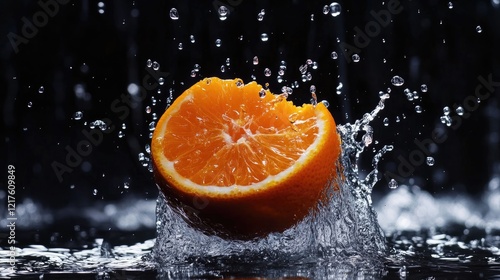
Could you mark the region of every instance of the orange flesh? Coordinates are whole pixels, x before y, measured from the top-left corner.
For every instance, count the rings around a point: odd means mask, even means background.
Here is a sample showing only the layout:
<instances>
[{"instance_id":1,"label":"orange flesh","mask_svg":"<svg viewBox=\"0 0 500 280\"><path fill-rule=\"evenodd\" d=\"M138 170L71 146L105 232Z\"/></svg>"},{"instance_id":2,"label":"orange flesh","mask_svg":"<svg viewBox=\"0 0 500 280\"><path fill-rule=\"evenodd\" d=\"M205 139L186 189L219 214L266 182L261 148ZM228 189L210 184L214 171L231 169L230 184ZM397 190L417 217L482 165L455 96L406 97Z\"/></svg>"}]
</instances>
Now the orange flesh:
<instances>
[{"instance_id":1,"label":"orange flesh","mask_svg":"<svg viewBox=\"0 0 500 280\"><path fill-rule=\"evenodd\" d=\"M267 91L264 97L259 97L260 86L255 83L238 86L234 83L211 83L202 87L191 89L196 103L189 98L183 99L180 110L186 114L173 114L168 122L163 140L167 145L163 145L163 154L170 161L174 162L175 169L182 176L200 185L231 186L235 185L246 186L262 181L271 175L275 175L290 167L316 139L318 131L313 105L294 106L291 102L276 102L276 97ZM211 94L226 96L214 99Z\"/></svg>"}]
</instances>

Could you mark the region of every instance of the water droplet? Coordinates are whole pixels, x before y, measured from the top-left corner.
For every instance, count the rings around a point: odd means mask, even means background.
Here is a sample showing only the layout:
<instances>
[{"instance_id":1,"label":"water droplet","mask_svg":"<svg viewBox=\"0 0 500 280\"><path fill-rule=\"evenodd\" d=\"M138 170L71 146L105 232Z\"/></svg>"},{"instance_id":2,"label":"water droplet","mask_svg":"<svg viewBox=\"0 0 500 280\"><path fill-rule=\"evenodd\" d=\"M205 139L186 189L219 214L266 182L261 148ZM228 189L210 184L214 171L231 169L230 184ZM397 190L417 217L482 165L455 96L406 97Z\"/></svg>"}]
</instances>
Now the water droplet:
<instances>
[{"instance_id":1,"label":"water droplet","mask_svg":"<svg viewBox=\"0 0 500 280\"><path fill-rule=\"evenodd\" d=\"M129 189L130 185L130 183L128 182L124 182L124 186L123 184L124 189Z\"/></svg>"},{"instance_id":2,"label":"water droplet","mask_svg":"<svg viewBox=\"0 0 500 280\"><path fill-rule=\"evenodd\" d=\"M195 43L195 39L194 35L190 35L190 41L191 43Z\"/></svg>"},{"instance_id":3,"label":"water droplet","mask_svg":"<svg viewBox=\"0 0 500 280\"><path fill-rule=\"evenodd\" d=\"M322 100L321 102L324 106L328 108L330 104L329 103L327 100Z\"/></svg>"},{"instance_id":4,"label":"water droplet","mask_svg":"<svg viewBox=\"0 0 500 280\"><path fill-rule=\"evenodd\" d=\"M44 86L40 86L39 90L38 91L39 93L43 93L44 91Z\"/></svg>"},{"instance_id":5,"label":"water droplet","mask_svg":"<svg viewBox=\"0 0 500 280\"><path fill-rule=\"evenodd\" d=\"M30 100L27 105L28 108L31 108L33 104L32 103Z\"/></svg>"},{"instance_id":6,"label":"water droplet","mask_svg":"<svg viewBox=\"0 0 500 280\"><path fill-rule=\"evenodd\" d=\"M426 158L426 163L428 166L432 166L436 163L435 162L434 158L429 156L429 157Z\"/></svg>"},{"instance_id":7,"label":"water droplet","mask_svg":"<svg viewBox=\"0 0 500 280\"><path fill-rule=\"evenodd\" d=\"M221 45L221 39L216 39L215 42L216 47L220 47Z\"/></svg>"},{"instance_id":8,"label":"water droplet","mask_svg":"<svg viewBox=\"0 0 500 280\"><path fill-rule=\"evenodd\" d=\"M226 69L225 65L221 65L220 70L223 74L225 71L225 67Z\"/></svg>"},{"instance_id":9,"label":"water droplet","mask_svg":"<svg viewBox=\"0 0 500 280\"><path fill-rule=\"evenodd\" d=\"M482 31L482 27L478 25L477 27L476 25L476 31L477 33L481 33Z\"/></svg>"},{"instance_id":10,"label":"water droplet","mask_svg":"<svg viewBox=\"0 0 500 280\"><path fill-rule=\"evenodd\" d=\"M318 68L318 64L315 60L312 64L312 69L316 70Z\"/></svg>"},{"instance_id":11,"label":"water droplet","mask_svg":"<svg viewBox=\"0 0 500 280\"><path fill-rule=\"evenodd\" d=\"M396 180L394 179L392 179L390 180L388 185L390 189L394 189L398 188L398 184Z\"/></svg>"},{"instance_id":12,"label":"water droplet","mask_svg":"<svg viewBox=\"0 0 500 280\"><path fill-rule=\"evenodd\" d=\"M124 132L120 130L118 133L118 138L122 138L126 135L125 134Z\"/></svg>"},{"instance_id":13,"label":"water droplet","mask_svg":"<svg viewBox=\"0 0 500 280\"><path fill-rule=\"evenodd\" d=\"M404 83L404 79L402 77L398 76L394 76L391 80L391 83L395 86L402 86Z\"/></svg>"},{"instance_id":14,"label":"water droplet","mask_svg":"<svg viewBox=\"0 0 500 280\"><path fill-rule=\"evenodd\" d=\"M443 112L445 116L448 116L450 113L450 108L447 106L446 106L443 108Z\"/></svg>"},{"instance_id":15,"label":"water droplet","mask_svg":"<svg viewBox=\"0 0 500 280\"><path fill-rule=\"evenodd\" d=\"M389 120L387 117L383 119L383 122L384 126L389 126Z\"/></svg>"},{"instance_id":16,"label":"water droplet","mask_svg":"<svg viewBox=\"0 0 500 280\"><path fill-rule=\"evenodd\" d=\"M194 78L195 76L196 78L196 71L195 70L191 70L190 76Z\"/></svg>"},{"instance_id":17,"label":"water droplet","mask_svg":"<svg viewBox=\"0 0 500 280\"><path fill-rule=\"evenodd\" d=\"M218 8L219 19L222 21L226 20L229 13L229 9L226 6L222 5Z\"/></svg>"},{"instance_id":18,"label":"water droplet","mask_svg":"<svg viewBox=\"0 0 500 280\"><path fill-rule=\"evenodd\" d=\"M311 85L310 87L310 91L311 93L315 93L316 92L316 88L315 85Z\"/></svg>"},{"instance_id":19,"label":"water droplet","mask_svg":"<svg viewBox=\"0 0 500 280\"><path fill-rule=\"evenodd\" d=\"M461 116L464 114L464 110L463 107L459 106L455 109L455 110L458 115Z\"/></svg>"},{"instance_id":20,"label":"water droplet","mask_svg":"<svg viewBox=\"0 0 500 280\"><path fill-rule=\"evenodd\" d=\"M336 2L332 2L329 7L330 12L331 16L335 17L338 16L341 12L341 6L340 4Z\"/></svg>"},{"instance_id":21,"label":"water droplet","mask_svg":"<svg viewBox=\"0 0 500 280\"><path fill-rule=\"evenodd\" d=\"M396 122L399 123L400 121L400 117L398 116L396 116Z\"/></svg>"},{"instance_id":22,"label":"water droplet","mask_svg":"<svg viewBox=\"0 0 500 280\"><path fill-rule=\"evenodd\" d=\"M309 72L307 72L306 75L307 81L311 81L312 79L312 74Z\"/></svg>"},{"instance_id":23,"label":"water droplet","mask_svg":"<svg viewBox=\"0 0 500 280\"><path fill-rule=\"evenodd\" d=\"M339 57L338 56L337 52L333 51L332 53L331 51L331 58L335 60Z\"/></svg>"},{"instance_id":24,"label":"water droplet","mask_svg":"<svg viewBox=\"0 0 500 280\"><path fill-rule=\"evenodd\" d=\"M403 265L399 270L400 278L402 279L406 279L408 273L407 270L406 266Z\"/></svg>"},{"instance_id":25,"label":"water droplet","mask_svg":"<svg viewBox=\"0 0 500 280\"><path fill-rule=\"evenodd\" d=\"M156 125L155 121L153 121L149 123L148 127L150 131L156 130L155 129L155 125Z\"/></svg>"},{"instance_id":26,"label":"water droplet","mask_svg":"<svg viewBox=\"0 0 500 280\"><path fill-rule=\"evenodd\" d=\"M73 119L75 120L79 120L83 117L83 113L80 111L76 111L73 115Z\"/></svg>"},{"instance_id":27,"label":"water droplet","mask_svg":"<svg viewBox=\"0 0 500 280\"><path fill-rule=\"evenodd\" d=\"M352 56L352 60L355 62L359 62L360 60L360 56L357 54L353 54Z\"/></svg>"},{"instance_id":28,"label":"water droplet","mask_svg":"<svg viewBox=\"0 0 500 280\"><path fill-rule=\"evenodd\" d=\"M254 56L253 59L253 65L258 65L259 61L258 56Z\"/></svg>"},{"instance_id":29,"label":"water droplet","mask_svg":"<svg viewBox=\"0 0 500 280\"><path fill-rule=\"evenodd\" d=\"M453 9L453 3L452 2L448 2L448 7L449 9Z\"/></svg>"},{"instance_id":30,"label":"water droplet","mask_svg":"<svg viewBox=\"0 0 500 280\"><path fill-rule=\"evenodd\" d=\"M147 114L150 114L151 112L152 111L150 106L146 106L145 110Z\"/></svg>"},{"instance_id":31,"label":"water droplet","mask_svg":"<svg viewBox=\"0 0 500 280\"><path fill-rule=\"evenodd\" d=\"M264 75L267 77L271 76L271 70L269 68L265 68L264 71Z\"/></svg>"},{"instance_id":32,"label":"water droplet","mask_svg":"<svg viewBox=\"0 0 500 280\"><path fill-rule=\"evenodd\" d=\"M305 74L307 72L307 68L308 68L307 64L303 65L302 64L299 68L299 70L301 74Z\"/></svg>"},{"instance_id":33,"label":"water droplet","mask_svg":"<svg viewBox=\"0 0 500 280\"><path fill-rule=\"evenodd\" d=\"M265 10L263 9L258 13L257 18L258 21L263 21L265 14Z\"/></svg>"},{"instance_id":34,"label":"water droplet","mask_svg":"<svg viewBox=\"0 0 500 280\"><path fill-rule=\"evenodd\" d=\"M422 84L420 88L422 90L420 91L424 93L428 91L428 88L426 84Z\"/></svg>"},{"instance_id":35,"label":"water droplet","mask_svg":"<svg viewBox=\"0 0 500 280\"><path fill-rule=\"evenodd\" d=\"M259 94L260 98L264 98L266 95L266 91L263 89L262 88L259 92Z\"/></svg>"},{"instance_id":36,"label":"water droplet","mask_svg":"<svg viewBox=\"0 0 500 280\"><path fill-rule=\"evenodd\" d=\"M177 20L179 19L179 15L177 9L175 8L171 8L170 12L169 14L171 19L173 20Z\"/></svg>"},{"instance_id":37,"label":"water droplet","mask_svg":"<svg viewBox=\"0 0 500 280\"><path fill-rule=\"evenodd\" d=\"M152 115L152 120L157 120L157 114L153 112Z\"/></svg>"},{"instance_id":38,"label":"water droplet","mask_svg":"<svg viewBox=\"0 0 500 280\"><path fill-rule=\"evenodd\" d=\"M152 67L152 60L150 59L149 58L146 62L146 66L148 67Z\"/></svg>"},{"instance_id":39,"label":"water droplet","mask_svg":"<svg viewBox=\"0 0 500 280\"><path fill-rule=\"evenodd\" d=\"M99 190L95 189L94 188L93 193L94 196L97 195L98 191Z\"/></svg>"},{"instance_id":40,"label":"water droplet","mask_svg":"<svg viewBox=\"0 0 500 280\"><path fill-rule=\"evenodd\" d=\"M267 33L262 33L260 37L263 42L264 42L268 41L269 37L268 37Z\"/></svg>"},{"instance_id":41,"label":"water droplet","mask_svg":"<svg viewBox=\"0 0 500 280\"><path fill-rule=\"evenodd\" d=\"M416 113L422 113L422 109L420 105L416 105L415 108Z\"/></svg>"},{"instance_id":42,"label":"water droplet","mask_svg":"<svg viewBox=\"0 0 500 280\"><path fill-rule=\"evenodd\" d=\"M126 127L127 127L125 123L122 123L122 127L121 125L122 129L126 129Z\"/></svg>"},{"instance_id":43,"label":"water droplet","mask_svg":"<svg viewBox=\"0 0 500 280\"><path fill-rule=\"evenodd\" d=\"M226 58L226 65L229 66L230 66L230 58Z\"/></svg>"},{"instance_id":44,"label":"water droplet","mask_svg":"<svg viewBox=\"0 0 500 280\"><path fill-rule=\"evenodd\" d=\"M178 45L178 49L181 50L183 49L183 43L179 43Z\"/></svg>"},{"instance_id":45,"label":"water droplet","mask_svg":"<svg viewBox=\"0 0 500 280\"><path fill-rule=\"evenodd\" d=\"M311 14L310 17L311 21L314 21L314 14Z\"/></svg>"},{"instance_id":46,"label":"water droplet","mask_svg":"<svg viewBox=\"0 0 500 280\"><path fill-rule=\"evenodd\" d=\"M164 85L165 79L162 77L161 76L158 80L159 85Z\"/></svg>"},{"instance_id":47,"label":"water droplet","mask_svg":"<svg viewBox=\"0 0 500 280\"><path fill-rule=\"evenodd\" d=\"M155 60L152 64L152 68L156 71L159 70L160 66L160 64L156 61Z\"/></svg>"},{"instance_id":48,"label":"water droplet","mask_svg":"<svg viewBox=\"0 0 500 280\"><path fill-rule=\"evenodd\" d=\"M240 88L244 86L244 82L240 79L237 79L236 81L236 85L239 89Z\"/></svg>"},{"instance_id":49,"label":"water droplet","mask_svg":"<svg viewBox=\"0 0 500 280\"><path fill-rule=\"evenodd\" d=\"M330 9L328 5L324 5L323 10L323 14L327 15L330 11Z\"/></svg>"}]
</instances>

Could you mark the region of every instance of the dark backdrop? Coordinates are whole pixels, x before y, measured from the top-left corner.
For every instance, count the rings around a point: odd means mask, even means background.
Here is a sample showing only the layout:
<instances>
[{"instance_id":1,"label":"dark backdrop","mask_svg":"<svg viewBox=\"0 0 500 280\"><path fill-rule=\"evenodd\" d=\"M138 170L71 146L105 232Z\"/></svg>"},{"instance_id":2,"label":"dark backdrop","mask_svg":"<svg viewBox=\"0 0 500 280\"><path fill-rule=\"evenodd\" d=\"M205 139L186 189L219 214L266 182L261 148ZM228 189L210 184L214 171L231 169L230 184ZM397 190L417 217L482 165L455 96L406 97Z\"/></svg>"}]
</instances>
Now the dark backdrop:
<instances>
[{"instance_id":1,"label":"dark backdrop","mask_svg":"<svg viewBox=\"0 0 500 280\"><path fill-rule=\"evenodd\" d=\"M401 178L401 183L417 183L432 193L456 191L473 195L481 192L494 172L499 159L498 142L499 133L498 88L494 89L456 129L447 128L440 123L443 107L462 103L475 92L480 76L500 82L499 63L500 6L496 1L453 1L451 10L446 1L401 1L400 12L391 15L390 23L374 25L376 14L399 2L341 1L341 14L336 17L323 14L323 6L332 3L327 1L99 1L45 1L8 0L0 2L0 58L1 162L4 175L8 163L17 166L17 200L31 198L49 207L84 207L99 201L113 201L132 196L154 199L157 193L151 174L139 159L138 153L146 153L151 115L146 112L146 105L160 116L171 91L174 98L202 77L217 76L226 78L241 77L247 82L254 76L260 84L268 83L274 93L298 80L299 87L294 89L291 99L298 103L309 102L309 86L315 84L319 98L329 100L331 111L338 123L353 121L376 106L379 91L392 87L392 95L380 117L374 121L375 136L381 144L394 144L396 148L382 159L381 171L397 174L402 157L407 159L416 148L414 140L429 138L436 127L446 131L447 140L433 149L434 165L418 164L411 176ZM58 178L53 167L55 161L66 165L67 147L74 149L85 139L84 131L91 132L90 122L105 118L116 128L111 132L103 132L103 139L77 164ZM143 85L143 79L154 73L165 78L163 86L148 78L146 85L151 86L146 98L127 105L131 113L111 109L116 99L122 106L130 84ZM318 69L308 69L314 78L303 83L299 69L308 59L318 62ZM403 91L406 87L423 97L417 102L407 101ZM360 62L354 62L344 55L351 45L360 56ZM365 30L372 25L371 34L361 47L358 29ZM279 83L277 77L281 60L286 62L285 82ZM220 20L216 8L224 4L230 12L225 21ZM390 81L395 74L403 77L406 83L401 87L392 86ZM161 64L159 71L153 72L145 66L148 58ZM388 192L387 179L383 178L375 189L380 192ZM172 20L168 14L173 7L178 8L179 20ZM202 66L194 77L190 76L195 64ZM414 106L420 104L424 110L422 114L415 113ZM75 111L83 112L82 120L74 120ZM262 42L260 33L268 33L269 41ZM265 12L263 21L256 20L262 8ZM252 65L253 56L259 56L259 65ZM420 92L421 83L428 86L428 92ZM340 96L335 93L339 83L343 85ZM265 67L272 71L270 78L264 75ZM382 121L386 116L391 124L386 127ZM331 58L332 51L339 53L336 60ZM221 38L221 47L216 47L215 40ZM37 23L30 31L27 22ZM46 11L41 3L51 3ZM118 131L123 131L124 137L118 137ZM2 190L6 180L1 179ZM403 120L397 124L396 116Z\"/></svg>"}]
</instances>

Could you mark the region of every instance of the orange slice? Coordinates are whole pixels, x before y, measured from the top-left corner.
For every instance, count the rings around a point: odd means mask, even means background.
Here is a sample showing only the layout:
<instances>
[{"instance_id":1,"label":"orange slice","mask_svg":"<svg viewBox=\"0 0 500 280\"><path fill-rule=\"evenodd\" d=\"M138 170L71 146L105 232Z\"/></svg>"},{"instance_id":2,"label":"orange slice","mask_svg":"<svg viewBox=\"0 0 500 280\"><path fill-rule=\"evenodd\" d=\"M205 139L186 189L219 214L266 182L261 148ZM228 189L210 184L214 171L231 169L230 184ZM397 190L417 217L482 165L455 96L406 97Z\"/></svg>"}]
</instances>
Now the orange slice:
<instances>
[{"instance_id":1,"label":"orange slice","mask_svg":"<svg viewBox=\"0 0 500 280\"><path fill-rule=\"evenodd\" d=\"M329 111L322 103L297 106L280 95L274 95L253 81L245 85L241 79L227 80L211 77L195 84L174 101L159 120L153 135L151 147L155 179L170 205L179 212L189 224L208 233L231 238L253 238L275 232L281 232L294 225L315 209L319 202L328 199L327 191L336 175L336 166L340 151L340 138L337 133L335 121Z\"/></svg>"}]
</instances>

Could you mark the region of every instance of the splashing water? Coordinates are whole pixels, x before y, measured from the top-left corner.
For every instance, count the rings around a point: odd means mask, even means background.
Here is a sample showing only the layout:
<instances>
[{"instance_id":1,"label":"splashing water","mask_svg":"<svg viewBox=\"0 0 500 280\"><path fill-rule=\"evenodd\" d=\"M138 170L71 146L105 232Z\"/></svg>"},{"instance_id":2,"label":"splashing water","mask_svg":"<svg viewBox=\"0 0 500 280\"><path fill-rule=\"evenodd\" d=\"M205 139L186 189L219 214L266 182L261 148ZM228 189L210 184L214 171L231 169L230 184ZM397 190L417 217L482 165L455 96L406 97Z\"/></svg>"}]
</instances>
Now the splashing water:
<instances>
[{"instance_id":1,"label":"splashing water","mask_svg":"<svg viewBox=\"0 0 500 280\"><path fill-rule=\"evenodd\" d=\"M157 262L160 273L170 271L173 264L198 265L216 263L220 266L227 264L251 264L269 266L278 264L295 266L324 261L335 263L346 261L357 266L368 265L373 268L381 265L380 257L385 254L386 248L383 234L378 224L376 215L371 206L371 191L377 180L377 164L383 154L393 148L385 145L373 158L373 170L366 178L360 179L358 171L358 161L362 151L372 143L373 131L369 124L384 107L384 99L389 98L387 94L382 96L378 105L375 109L353 124L338 125L338 130L342 139L342 155L340 159L342 167L338 174L342 173L345 180L338 178L329 188L333 198L327 205L321 205L316 213L307 217L300 223L282 233L273 233L264 238L247 241L226 240L216 236L206 235L188 226L181 216L189 213L179 213L168 205L164 196L161 192L157 202L157 238L151 257ZM356 140L356 136L361 132L365 133L361 140ZM340 191L333 191L334 184L340 184Z\"/></svg>"}]
</instances>

